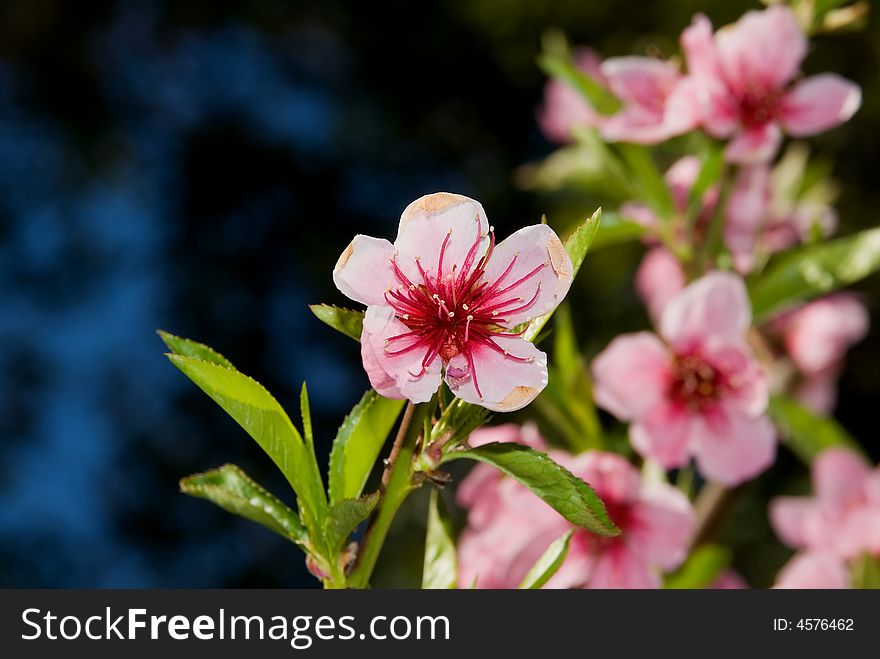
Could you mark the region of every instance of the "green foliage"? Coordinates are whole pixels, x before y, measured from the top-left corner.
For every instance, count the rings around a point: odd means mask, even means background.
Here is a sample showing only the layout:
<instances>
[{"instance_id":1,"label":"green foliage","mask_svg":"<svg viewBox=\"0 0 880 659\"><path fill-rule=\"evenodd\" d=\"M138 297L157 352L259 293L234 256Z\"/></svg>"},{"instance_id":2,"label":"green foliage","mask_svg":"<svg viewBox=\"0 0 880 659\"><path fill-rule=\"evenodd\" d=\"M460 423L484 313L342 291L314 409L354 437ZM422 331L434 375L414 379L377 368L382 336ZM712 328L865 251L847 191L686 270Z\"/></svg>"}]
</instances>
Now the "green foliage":
<instances>
[{"instance_id":1,"label":"green foliage","mask_svg":"<svg viewBox=\"0 0 880 659\"><path fill-rule=\"evenodd\" d=\"M601 114L610 115L620 109L621 103L611 92L595 79L580 69L573 60L568 44L564 36L557 32L549 32L544 35L543 41L544 51L538 58L538 63L542 70L549 76L559 80L577 91Z\"/></svg>"},{"instance_id":2,"label":"green foliage","mask_svg":"<svg viewBox=\"0 0 880 659\"><path fill-rule=\"evenodd\" d=\"M337 434L331 451L328 478L328 489L331 503L359 497L382 448L398 417L405 401L387 399L371 390L366 393L345 419Z\"/></svg>"},{"instance_id":3,"label":"green foliage","mask_svg":"<svg viewBox=\"0 0 880 659\"><path fill-rule=\"evenodd\" d=\"M561 537L552 542L548 548L530 569L520 584L519 589L540 589L559 569L567 556L574 530L569 530Z\"/></svg>"},{"instance_id":4,"label":"green foliage","mask_svg":"<svg viewBox=\"0 0 880 659\"><path fill-rule=\"evenodd\" d=\"M810 464L817 455L829 447L841 445L860 453L863 452L856 440L838 423L832 418L817 415L801 405L783 396L773 396L770 401L769 412L780 431L782 438L792 451L806 463Z\"/></svg>"},{"instance_id":5,"label":"green foliage","mask_svg":"<svg viewBox=\"0 0 880 659\"><path fill-rule=\"evenodd\" d=\"M378 503L380 496L378 491L357 499L344 499L331 505L330 509L325 522L324 533L325 543L330 555L335 555L340 551L350 535L370 514Z\"/></svg>"},{"instance_id":6,"label":"green foliage","mask_svg":"<svg viewBox=\"0 0 880 659\"><path fill-rule=\"evenodd\" d=\"M235 368L231 362L222 355L206 345L191 340L176 336L162 330L158 330L159 336L170 350L175 354L187 356L220 365L231 369Z\"/></svg>"},{"instance_id":7,"label":"green foliage","mask_svg":"<svg viewBox=\"0 0 880 659\"><path fill-rule=\"evenodd\" d=\"M857 559L853 564L851 570L852 588L865 589L880 589L880 558L868 554L864 554Z\"/></svg>"},{"instance_id":8,"label":"green foliage","mask_svg":"<svg viewBox=\"0 0 880 659\"><path fill-rule=\"evenodd\" d=\"M688 206L689 221L693 223L696 219L702 206L703 197L710 188L718 182L721 177L724 167L723 148L718 144L712 144L703 153L700 171L689 193Z\"/></svg>"},{"instance_id":9,"label":"green foliage","mask_svg":"<svg viewBox=\"0 0 880 659\"><path fill-rule=\"evenodd\" d=\"M488 409L468 403L461 399L456 398L448 403L440 416L430 429L429 434L430 442L439 442L447 450L465 441L473 431L485 424L491 414Z\"/></svg>"},{"instance_id":10,"label":"green foliage","mask_svg":"<svg viewBox=\"0 0 880 659\"><path fill-rule=\"evenodd\" d=\"M880 268L880 228L874 228L846 237L789 251L775 262L762 277L750 285L750 296L756 321L764 320L770 315L795 303L829 293L841 287L863 279Z\"/></svg>"},{"instance_id":11,"label":"green foliage","mask_svg":"<svg viewBox=\"0 0 880 659\"><path fill-rule=\"evenodd\" d=\"M729 549L719 545L710 544L701 546L694 550L678 570L666 577L664 587L668 589L701 589L710 587L730 563L731 553Z\"/></svg>"},{"instance_id":12,"label":"green foliage","mask_svg":"<svg viewBox=\"0 0 880 659\"><path fill-rule=\"evenodd\" d=\"M620 532L610 519L602 501L589 486L543 453L522 445L513 443L491 443L475 448L453 451L444 455L443 462L464 458L475 460L485 463L514 478L547 503L571 523L603 536L614 536Z\"/></svg>"},{"instance_id":13,"label":"green foliage","mask_svg":"<svg viewBox=\"0 0 880 659\"><path fill-rule=\"evenodd\" d=\"M260 524L287 539L305 548L309 546L307 533L296 513L250 478L236 465L228 464L219 468L180 479L180 491L188 495L209 500L230 513L236 514Z\"/></svg>"},{"instance_id":14,"label":"green foliage","mask_svg":"<svg viewBox=\"0 0 880 659\"><path fill-rule=\"evenodd\" d=\"M347 336L359 342L362 332L363 326L364 312L359 310L353 310L339 307L327 304L314 304L309 306L310 309L316 317L326 324Z\"/></svg>"},{"instance_id":15,"label":"green foliage","mask_svg":"<svg viewBox=\"0 0 880 659\"><path fill-rule=\"evenodd\" d=\"M641 239L646 232L646 227L615 213L604 212L602 222L592 245L593 250L605 248Z\"/></svg>"},{"instance_id":16,"label":"green foliage","mask_svg":"<svg viewBox=\"0 0 880 659\"><path fill-rule=\"evenodd\" d=\"M457 556L451 521L444 505L438 489L434 488L431 492L428 514L422 581L422 589L455 589L457 582Z\"/></svg>"},{"instance_id":17,"label":"green foliage","mask_svg":"<svg viewBox=\"0 0 880 659\"><path fill-rule=\"evenodd\" d=\"M643 199L658 215L662 219L669 219L676 212L671 192L663 176L654 162L650 151L644 146L633 144L622 143L617 145L616 149L628 167L633 179L639 190L639 198Z\"/></svg>"}]
</instances>

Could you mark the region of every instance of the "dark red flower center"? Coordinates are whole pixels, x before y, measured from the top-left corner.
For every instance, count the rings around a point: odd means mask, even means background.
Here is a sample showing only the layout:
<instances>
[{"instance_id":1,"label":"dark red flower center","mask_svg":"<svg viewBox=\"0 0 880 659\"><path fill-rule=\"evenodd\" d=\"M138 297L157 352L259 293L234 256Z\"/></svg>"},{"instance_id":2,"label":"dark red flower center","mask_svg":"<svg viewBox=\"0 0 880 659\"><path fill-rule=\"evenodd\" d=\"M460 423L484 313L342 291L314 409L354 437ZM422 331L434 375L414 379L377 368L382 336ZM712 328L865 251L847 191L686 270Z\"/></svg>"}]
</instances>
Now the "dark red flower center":
<instances>
[{"instance_id":1,"label":"dark red flower center","mask_svg":"<svg viewBox=\"0 0 880 659\"><path fill-rule=\"evenodd\" d=\"M669 395L672 400L693 410L702 410L716 401L723 393L725 386L725 378L721 371L699 355L691 354L677 357L673 364L673 374L669 387Z\"/></svg>"},{"instance_id":2,"label":"dark red flower center","mask_svg":"<svg viewBox=\"0 0 880 659\"><path fill-rule=\"evenodd\" d=\"M739 99L738 103L741 124L747 128L760 126L779 118L781 94L777 91L763 90L751 90L744 93Z\"/></svg>"}]
</instances>

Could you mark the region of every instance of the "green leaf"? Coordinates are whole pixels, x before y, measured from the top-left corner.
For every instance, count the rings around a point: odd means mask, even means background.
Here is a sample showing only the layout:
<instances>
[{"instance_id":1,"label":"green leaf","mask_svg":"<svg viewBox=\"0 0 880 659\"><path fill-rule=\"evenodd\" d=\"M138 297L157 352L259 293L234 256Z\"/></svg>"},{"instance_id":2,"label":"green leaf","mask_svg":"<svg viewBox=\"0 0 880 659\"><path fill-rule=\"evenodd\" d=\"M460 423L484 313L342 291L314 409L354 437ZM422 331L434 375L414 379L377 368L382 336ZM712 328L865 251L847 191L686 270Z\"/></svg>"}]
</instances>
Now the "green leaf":
<instances>
[{"instance_id":1,"label":"green leaf","mask_svg":"<svg viewBox=\"0 0 880 659\"><path fill-rule=\"evenodd\" d=\"M770 398L769 411L771 417L778 427L782 438L792 451L806 463L810 464L817 455L829 447L842 445L862 454L861 446L844 428L831 417L820 416L799 404L785 397L774 396Z\"/></svg>"},{"instance_id":2,"label":"green leaf","mask_svg":"<svg viewBox=\"0 0 880 659\"><path fill-rule=\"evenodd\" d=\"M854 561L851 570L852 588L863 589L880 589L880 558L872 556L868 554L865 554Z\"/></svg>"},{"instance_id":3,"label":"green leaf","mask_svg":"<svg viewBox=\"0 0 880 659\"><path fill-rule=\"evenodd\" d=\"M357 499L344 499L333 504L330 508L325 524L325 530L324 534L326 546L330 555L335 555L340 551L350 535L357 527L363 521L369 516L378 502L380 496L378 491Z\"/></svg>"},{"instance_id":4,"label":"green leaf","mask_svg":"<svg viewBox=\"0 0 880 659\"><path fill-rule=\"evenodd\" d=\"M241 516L258 523L293 542L308 549L309 543L307 533L296 513L250 478L236 465L228 464L219 468L180 479L180 488L183 493L210 501L227 511Z\"/></svg>"},{"instance_id":5,"label":"green leaf","mask_svg":"<svg viewBox=\"0 0 880 659\"><path fill-rule=\"evenodd\" d=\"M444 455L443 462L464 458L476 460L490 465L518 481L560 513L568 521L599 535L610 536L618 535L620 531L609 518L604 504L591 487L551 459L546 454L516 443L491 443L476 448L454 451Z\"/></svg>"},{"instance_id":6,"label":"green leaf","mask_svg":"<svg viewBox=\"0 0 880 659\"><path fill-rule=\"evenodd\" d=\"M479 427L485 424L490 415L489 410L480 406L471 404L461 399L455 398L446 405L442 414L429 430L430 443L437 442L447 450L467 440L471 433Z\"/></svg>"},{"instance_id":7,"label":"green leaf","mask_svg":"<svg viewBox=\"0 0 880 659\"><path fill-rule=\"evenodd\" d=\"M223 366L231 369L235 368L229 360L222 355L206 345L191 340L176 336L162 330L158 330L157 332L165 344L174 354L191 357Z\"/></svg>"},{"instance_id":8,"label":"green leaf","mask_svg":"<svg viewBox=\"0 0 880 659\"><path fill-rule=\"evenodd\" d=\"M305 521L322 519L326 509L326 504L320 475L316 464L298 432L281 406L262 385L238 371L213 363L182 355L168 354L169 359L176 366L238 422L272 459L282 472L307 510L300 509Z\"/></svg>"},{"instance_id":9,"label":"green leaf","mask_svg":"<svg viewBox=\"0 0 880 659\"><path fill-rule=\"evenodd\" d=\"M438 489L434 488L431 492L428 515L422 581L422 589L455 589L457 582L457 557L451 522L447 511L444 505Z\"/></svg>"},{"instance_id":10,"label":"green leaf","mask_svg":"<svg viewBox=\"0 0 880 659\"><path fill-rule=\"evenodd\" d=\"M617 145L617 150L628 166L635 182L640 190L640 197L663 219L669 219L675 212L674 201L669 187L653 160L650 152L646 147L635 144L621 143Z\"/></svg>"},{"instance_id":11,"label":"green leaf","mask_svg":"<svg viewBox=\"0 0 880 659\"><path fill-rule=\"evenodd\" d=\"M307 445L308 445L310 450L314 455L314 441L309 401L306 383L303 381L300 397L300 407L303 424L303 431Z\"/></svg>"},{"instance_id":12,"label":"green leaf","mask_svg":"<svg viewBox=\"0 0 880 659\"><path fill-rule=\"evenodd\" d=\"M666 577L664 588L671 589L701 589L710 587L730 563L731 553L729 549L718 545L710 544L701 546L693 551L682 566L675 572Z\"/></svg>"},{"instance_id":13,"label":"green leaf","mask_svg":"<svg viewBox=\"0 0 880 659\"><path fill-rule=\"evenodd\" d=\"M360 341L363 325L364 312L359 310L353 310L326 304L314 304L309 306L314 315L323 322L333 328L358 342Z\"/></svg>"},{"instance_id":14,"label":"green leaf","mask_svg":"<svg viewBox=\"0 0 880 659\"><path fill-rule=\"evenodd\" d=\"M570 50L564 36L560 32L547 32L543 38L543 45L544 51L538 58L538 65L548 75L568 85L580 93L600 114L609 115L618 111L622 103L604 86L577 66L572 58Z\"/></svg>"},{"instance_id":15,"label":"green leaf","mask_svg":"<svg viewBox=\"0 0 880 659\"><path fill-rule=\"evenodd\" d=\"M784 255L759 279L751 286L750 295L756 320L766 319L770 314L798 302L829 293L841 287L863 279L880 268L880 228L873 228L854 235L791 251Z\"/></svg>"},{"instance_id":16,"label":"green leaf","mask_svg":"<svg viewBox=\"0 0 880 659\"><path fill-rule=\"evenodd\" d=\"M388 399L371 390L366 393L345 419L337 434L331 451L328 477L330 501L335 503L344 499L357 498L361 494L380 452L402 409L405 401Z\"/></svg>"},{"instance_id":17,"label":"green leaf","mask_svg":"<svg viewBox=\"0 0 880 659\"><path fill-rule=\"evenodd\" d=\"M696 218L702 205L703 197L710 187L716 184L721 176L724 165L723 150L719 144L713 143L708 148L703 157L700 171L690 191L688 205L690 218Z\"/></svg>"},{"instance_id":18,"label":"green leaf","mask_svg":"<svg viewBox=\"0 0 880 659\"><path fill-rule=\"evenodd\" d=\"M559 569L567 556L574 530L570 530L561 537L552 542L544 553L530 569L519 586L520 589L540 589Z\"/></svg>"},{"instance_id":19,"label":"green leaf","mask_svg":"<svg viewBox=\"0 0 880 659\"><path fill-rule=\"evenodd\" d=\"M572 273L572 281L576 277L592 244L601 223L602 209L598 208L591 217L584 221L566 240L564 246L573 266ZM552 311L533 320L528 329L523 335L526 340L533 341L553 314Z\"/></svg>"},{"instance_id":20,"label":"green leaf","mask_svg":"<svg viewBox=\"0 0 880 659\"><path fill-rule=\"evenodd\" d=\"M641 239L646 232L646 227L614 213L603 213L602 222L593 242L591 249L595 250Z\"/></svg>"}]
</instances>

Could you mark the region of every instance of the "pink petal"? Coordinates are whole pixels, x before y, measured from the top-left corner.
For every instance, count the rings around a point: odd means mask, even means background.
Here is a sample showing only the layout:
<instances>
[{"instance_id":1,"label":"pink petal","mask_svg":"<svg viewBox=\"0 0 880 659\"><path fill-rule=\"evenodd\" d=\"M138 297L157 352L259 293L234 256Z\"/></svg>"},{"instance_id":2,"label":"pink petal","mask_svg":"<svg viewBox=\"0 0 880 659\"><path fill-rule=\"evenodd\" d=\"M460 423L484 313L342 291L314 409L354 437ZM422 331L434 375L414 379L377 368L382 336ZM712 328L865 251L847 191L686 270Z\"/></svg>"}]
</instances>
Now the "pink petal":
<instances>
[{"instance_id":1,"label":"pink petal","mask_svg":"<svg viewBox=\"0 0 880 659\"><path fill-rule=\"evenodd\" d=\"M720 72L713 34L712 22L703 14L698 14L693 17L692 22L682 33L680 40L685 56L689 74L696 76L710 78L717 78Z\"/></svg>"},{"instance_id":2,"label":"pink petal","mask_svg":"<svg viewBox=\"0 0 880 659\"><path fill-rule=\"evenodd\" d=\"M796 137L812 135L821 132L845 122L852 117L861 105L861 91L858 85L835 74L826 73L810 77L799 83L785 96L781 107L782 121L787 132Z\"/></svg>"},{"instance_id":3,"label":"pink petal","mask_svg":"<svg viewBox=\"0 0 880 659\"><path fill-rule=\"evenodd\" d=\"M498 494L498 485L502 475L495 469L487 465L477 463L461 482L456 492L456 501L460 506L469 509L468 524L470 528L480 529L487 525L497 514L503 504Z\"/></svg>"},{"instance_id":4,"label":"pink petal","mask_svg":"<svg viewBox=\"0 0 880 659\"><path fill-rule=\"evenodd\" d=\"M443 266L443 277L453 274L453 267L459 273L472 248L479 240L475 261L479 260L485 252L489 242L488 236L489 226L486 214L481 204L473 199L460 195L448 193L435 193L421 197L408 205L401 216L397 238L394 244L399 253L397 257L398 265L411 281L417 284L422 283L422 277L414 259L419 258L424 269L434 277L438 274L440 253L446 241Z\"/></svg>"},{"instance_id":5,"label":"pink petal","mask_svg":"<svg viewBox=\"0 0 880 659\"><path fill-rule=\"evenodd\" d=\"M656 336L649 332L619 335L593 361L594 396L596 403L622 420L637 419L656 406L663 394L670 376L670 356L666 348Z\"/></svg>"},{"instance_id":6,"label":"pink petal","mask_svg":"<svg viewBox=\"0 0 880 659\"><path fill-rule=\"evenodd\" d=\"M719 61L727 83L735 94L765 90L770 93L780 88L794 78L807 51L807 41L792 11L787 7L776 5L762 11L750 11L744 14L736 24L720 29L716 35L716 43Z\"/></svg>"},{"instance_id":7,"label":"pink petal","mask_svg":"<svg viewBox=\"0 0 880 659\"><path fill-rule=\"evenodd\" d=\"M547 385L547 355L522 338L506 338L497 336L492 339L502 351L506 350L509 356L486 346L477 346L472 353L473 365L476 376L476 381L464 354L460 354L449 361L447 366L446 381L455 395L469 402L500 412L514 411L528 405Z\"/></svg>"},{"instance_id":8,"label":"pink petal","mask_svg":"<svg viewBox=\"0 0 880 659\"><path fill-rule=\"evenodd\" d=\"M785 335L785 343L786 349L800 370L808 375L816 375L827 371L842 361L849 347L859 341L867 334L869 326L869 317L865 306L856 296L843 293L824 298L810 303L792 312Z\"/></svg>"},{"instance_id":9,"label":"pink petal","mask_svg":"<svg viewBox=\"0 0 880 659\"><path fill-rule=\"evenodd\" d=\"M540 224L525 227L514 233L496 246L486 267L483 281L498 287L498 295L488 298L485 304L493 306L509 299L510 303L498 308L498 323L510 327L550 312L562 301L570 287L573 275L572 263L562 243L554 231L547 225ZM521 309L513 313L505 313L509 309Z\"/></svg>"},{"instance_id":10,"label":"pink petal","mask_svg":"<svg viewBox=\"0 0 880 659\"><path fill-rule=\"evenodd\" d=\"M390 242L384 239L380 239L358 234L339 258L333 272L333 280L338 289L349 298L366 305L386 305L384 294L392 286L397 284L390 262L394 249Z\"/></svg>"},{"instance_id":11,"label":"pink petal","mask_svg":"<svg viewBox=\"0 0 880 659\"><path fill-rule=\"evenodd\" d=\"M840 374L837 369L832 368L827 372L818 375L806 377L797 385L792 395L795 400L812 411L822 415L832 414L837 402L837 382Z\"/></svg>"},{"instance_id":12,"label":"pink petal","mask_svg":"<svg viewBox=\"0 0 880 659\"><path fill-rule=\"evenodd\" d=\"M474 448L488 443L505 442L519 443L539 450L546 451L547 447L546 441L539 434L536 426L532 422L522 426L513 422L494 426L484 426L474 431L468 438L468 444Z\"/></svg>"},{"instance_id":13,"label":"pink petal","mask_svg":"<svg viewBox=\"0 0 880 659\"><path fill-rule=\"evenodd\" d=\"M600 117L583 96L570 86L556 80L551 80L545 85L544 102L538 113L538 122L545 135L554 142L563 143L571 141L573 129L582 126L594 126ZM574 60L580 70L597 80L603 80L600 71L601 59L596 52L588 48L578 48L574 54Z\"/></svg>"},{"instance_id":14,"label":"pink petal","mask_svg":"<svg viewBox=\"0 0 880 659\"><path fill-rule=\"evenodd\" d=\"M728 390L726 395L728 404L749 416L758 416L766 411L769 399L769 384L767 376L763 368L756 358L751 348L743 341L726 343L709 342L703 346L702 353L704 358L718 371L722 374L727 383Z\"/></svg>"},{"instance_id":15,"label":"pink petal","mask_svg":"<svg viewBox=\"0 0 880 659\"><path fill-rule=\"evenodd\" d=\"M842 510L859 501L863 494L863 488L871 469L862 458L850 450L839 447L832 447L822 452L813 462L812 471L813 491L823 505L833 510Z\"/></svg>"},{"instance_id":16,"label":"pink petal","mask_svg":"<svg viewBox=\"0 0 880 659\"><path fill-rule=\"evenodd\" d=\"M754 265L755 251L762 226L766 217L771 199L770 170L767 165L761 164L742 168L738 174L726 207L726 220L724 228L725 242L733 257L737 270L742 273L749 273Z\"/></svg>"},{"instance_id":17,"label":"pink petal","mask_svg":"<svg viewBox=\"0 0 880 659\"><path fill-rule=\"evenodd\" d=\"M662 222L653 210L644 204L636 202L626 202L619 207L618 212L621 218L634 222L652 231L658 231L662 226Z\"/></svg>"},{"instance_id":18,"label":"pink petal","mask_svg":"<svg viewBox=\"0 0 880 659\"><path fill-rule=\"evenodd\" d=\"M872 471L866 480L864 489L866 498L869 504L873 506L880 507L880 466Z\"/></svg>"},{"instance_id":19,"label":"pink petal","mask_svg":"<svg viewBox=\"0 0 880 659\"><path fill-rule=\"evenodd\" d=\"M649 110L662 112L663 101L681 77L677 67L670 62L650 57L629 56L609 58L602 63L601 70L607 81L612 93L626 105L632 104Z\"/></svg>"},{"instance_id":20,"label":"pink petal","mask_svg":"<svg viewBox=\"0 0 880 659\"><path fill-rule=\"evenodd\" d=\"M725 157L728 162L742 165L755 164L771 160L778 150L782 140L782 132L777 124L770 122L744 129L726 146Z\"/></svg>"},{"instance_id":21,"label":"pink petal","mask_svg":"<svg viewBox=\"0 0 880 659\"><path fill-rule=\"evenodd\" d=\"M664 247L657 247L648 251L643 258L635 276L636 290L646 305L650 316L656 324L668 302L684 288L686 281L684 270L676 257Z\"/></svg>"},{"instance_id":22,"label":"pink petal","mask_svg":"<svg viewBox=\"0 0 880 659\"><path fill-rule=\"evenodd\" d=\"M804 536L806 517L814 507L813 499L806 497L789 497L785 496L775 498L770 502L769 511L769 517L776 535L787 545L793 548L799 548L806 545L806 540Z\"/></svg>"},{"instance_id":23,"label":"pink petal","mask_svg":"<svg viewBox=\"0 0 880 659\"><path fill-rule=\"evenodd\" d=\"M366 312L361 340L364 365L373 386L381 393L390 397L404 397L415 403L427 402L438 389L441 381L441 363L439 357L424 370L421 363L427 351L427 347L423 348L419 347L399 355L388 354L392 350L401 350L412 344L412 340L394 340L387 344L386 339L411 332L401 321L399 321L390 307L370 306Z\"/></svg>"},{"instance_id":24,"label":"pink petal","mask_svg":"<svg viewBox=\"0 0 880 659\"><path fill-rule=\"evenodd\" d=\"M843 523L837 533L835 546L842 556L848 559L855 559L865 554L880 556L880 507L864 505L846 515Z\"/></svg>"},{"instance_id":25,"label":"pink petal","mask_svg":"<svg viewBox=\"0 0 880 659\"><path fill-rule=\"evenodd\" d=\"M843 560L832 554L821 552L808 552L798 554L780 571L775 587L783 589L844 589L850 587L850 578Z\"/></svg>"},{"instance_id":26,"label":"pink petal","mask_svg":"<svg viewBox=\"0 0 880 659\"><path fill-rule=\"evenodd\" d=\"M588 582L592 573L597 559L592 543L584 539L586 534L579 532L572 539L568 555L560 568L545 585L543 589L563 589L584 588Z\"/></svg>"},{"instance_id":27,"label":"pink petal","mask_svg":"<svg viewBox=\"0 0 880 659\"><path fill-rule=\"evenodd\" d=\"M748 589L749 585L738 573L729 569L724 571L719 575L711 586L712 589Z\"/></svg>"},{"instance_id":28,"label":"pink petal","mask_svg":"<svg viewBox=\"0 0 880 659\"><path fill-rule=\"evenodd\" d=\"M644 557L648 564L670 570L678 566L686 557L694 525L694 510L688 499L677 488L664 484L646 485L642 492L642 500L631 508L631 520L624 532L632 548Z\"/></svg>"},{"instance_id":29,"label":"pink petal","mask_svg":"<svg viewBox=\"0 0 880 659\"><path fill-rule=\"evenodd\" d=\"M617 543L612 545L598 556L587 587L594 589L652 589L660 587L661 581L659 576L640 555L630 549L623 543Z\"/></svg>"},{"instance_id":30,"label":"pink petal","mask_svg":"<svg viewBox=\"0 0 880 659\"><path fill-rule=\"evenodd\" d=\"M712 337L738 342L744 337L751 323L751 308L743 281L735 275L727 272L713 271L691 284L669 302L660 318L660 334L674 345L682 345Z\"/></svg>"},{"instance_id":31,"label":"pink petal","mask_svg":"<svg viewBox=\"0 0 880 659\"><path fill-rule=\"evenodd\" d=\"M619 505L633 503L639 494L640 478L638 471L623 457L617 454L593 450L579 454L565 466L574 474L589 484L604 501Z\"/></svg>"},{"instance_id":32,"label":"pink petal","mask_svg":"<svg viewBox=\"0 0 880 659\"><path fill-rule=\"evenodd\" d=\"M684 156L678 160L666 171L664 178L673 195L676 207L681 212L687 211L691 190L702 168L702 164L698 156Z\"/></svg>"},{"instance_id":33,"label":"pink petal","mask_svg":"<svg viewBox=\"0 0 880 659\"><path fill-rule=\"evenodd\" d=\"M733 486L759 474L773 463L776 455L776 429L766 416L750 417L729 404L719 407L711 417L704 416L701 423L697 424L692 440L694 453L700 472L709 480L725 485Z\"/></svg>"},{"instance_id":34,"label":"pink petal","mask_svg":"<svg viewBox=\"0 0 880 659\"><path fill-rule=\"evenodd\" d=\"M648 414L640 418L630 426L630 437L633 448L642 456L654 460L666 469L678 467L687 464L694 418L681 406L662 402L654 407Z\"/></svg>"}]
</instances>

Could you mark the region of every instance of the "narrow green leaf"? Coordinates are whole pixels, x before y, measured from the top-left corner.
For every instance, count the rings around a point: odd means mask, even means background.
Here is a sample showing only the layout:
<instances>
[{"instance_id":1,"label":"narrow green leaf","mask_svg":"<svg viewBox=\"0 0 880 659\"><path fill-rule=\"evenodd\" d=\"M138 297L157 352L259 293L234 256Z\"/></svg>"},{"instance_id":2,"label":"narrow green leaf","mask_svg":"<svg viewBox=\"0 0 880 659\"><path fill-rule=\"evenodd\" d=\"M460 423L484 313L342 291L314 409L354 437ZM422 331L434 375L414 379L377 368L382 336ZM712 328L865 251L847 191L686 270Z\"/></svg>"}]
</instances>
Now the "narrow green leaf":
<instances>
[{"instance_id":1,"label":"narrow green leaf","mask_svg":"<svg viewBox=\"0 0 880 659\"><path fill-rule=\"evenodd\" d=\"M454 451L444 455L443 462L464 458L476 460L490 465L518 481L560 513L568 521L599 535L608 536L618 535L620 531L609 518L604 504L591 487L558 464L545 454L525 446L513 443L491 443L476 448Z\"/></svg>"},{"instance_id":2,"label":"narrow green leaf","mask_svg":"<svg viewBox=\"0 0 880 659\"><path fill-rule=\"evenodd\" d=\"M638 240L642 238L646 232L646 227L616 213L603 213L602 222L593 242L591 249L596 250Z\"/></svg>"},{"instance_id":3,"label":"narrow green leaf","mask_svg":"<svg viewBox=\"0 0 880 659\"><path fill-rule=\"evenodd\" d=\"M331 451L328 478L330 501L335 503L345 499L357 498L361 494L380 452L402 409L405 401L388 399L371 390L366 393L345 419L337 434Z\"/></svg>"},{"instance_id":4,"label":"narrow green leaf","mask_svg":"<svg viewBox=\"0 0 880 659\"><path fill-rule=\"evenodd\" d=\"M769 315L794 303L829 293L841 287L863 279L880 268L880 228L874 228L846 237L790 251L784 255L759 279L751 286L750 295L756 320L766 319Z\"/></svg>"},{"instance_id":5,"label":"narrow green leaf","mask_svg":"<svg viewBox=\"0 0 880 659\"><path fill-rule=\"evenodd\" d=\"M810 464L815 457L825 449L834 446L843 445L862 454L862 450L856 440L833 418L820 416L792 400L782 396L773 396L770 401L769 410L771 417L778 427L782 438L792 451L806 463Z\"/></svg>"},{"instance_id":6,"label":"narrow green leaf","mask_svg":"<svg viewBox=\"0 0 880 659\"><path fill-rule=\"evenodd\" d=\"M578 68L571 59L545 53L538 56L538 65L549 76L562 82L581 94L598 113L606 115L614 114L621 106L620 101L607 89L600 83L592 77Z\"/></svg>"},{"instance_id":7,"label":"narrow green leaf","mask_svg":"<svg viewBox=\"0 0 880 659\"><path fill-rule=\"evenodd\" d=\"M312 453L314 453L314 441L309 401L306 383L303 381L300 397L300 403L301 415L303 423L303 433L306 441Z\"/></svg>"},{"instance_id":8,"label":"narrow green leaf","mask_svg":"<svg viewBox=\"0 0 880 659\"><path fill-rule=\"evenodd\" d=\"M314 304L309 306L314 315L323 322L333 328L358 342L360 341L363 325L364 312L359 310L353 310L326 304Z\"/></svg>"},{"instance_id":9,"label":"narrow green leaf","mask_svg":"<svg viewBox=\"0 0 880 659\"><path fill-rule=\"evenodd\" d=\"M455 589L457 582L457 556L450 518L437 488L433 488L431 492L428 515L422 581L422 589Z\"/></svg>"},{"instance_id":10,"label":"narrow green leaf","mask_svg":"<svg viewBox=\"0 0 880 659\"><path fill-rule=\"evenodd\" d=\"M169 359L243 427L277 465L308 510L300 509L304 519L322 520L326 505L320 474L308 450L298 432L281 406L262 385L242 373L217 364L182 355L168 354Z\"/></svg>"},{"instance_id":11,"label":"narrow green leaf","mask_svg":"<svg viewBox=\"0 0 880 659\"><path fill-rule=\"evenodd\" d=\"M702 160L700 171L690 191L688 203L689 214L692 218L696 217L702 205L703 197L710 187L716 184L721 176L724 164L723 150L719 144L711 143Z\"/></svg>"},{"instance_id":12,"label":"narrow green leaf","mask_svg":"<svg viewBox=\"0 0 880 659\"><path fill-rule=\"evenodd\" d=\"M641 196L657 213L663 219L668 219L674 214L675 208L671 192L663 176L652 159L651 152L644 146L635 144L621 143L617 145L617 150L628 166L633 177L641 192Z\"/></svg>"},{"instance_id":13,"label":"narrow green leaf","mask_svg":"<svg viewBox=\"0 0 880 659\"><path fill-rule=\"evenodd\" d=\"M584 221L564 242L564 246L573 266L572 279L576 277L583 263L601 224L602 209L598 208L591 217ZM553 314L552 311L533 320L528 329L523 335L526 340L533 341Z\"/></svg>"},{"instance_id":14,"label":"narrow green leaf","mask_svg":"<svg viewBox=\"0 0 880 659\"><path fill-rule=\"evenodd\" d=\"M191 496L209 500L230 513L236 514L258 523L293 542L307 548L309 544L307 533L295 512L245 474L240 468L232 464L228 464L216 469L186 477L180 480L180 488L182 492Z\"/></svg>"},{"instance_id":15,"label":"narrow green leaf","mask_svg":"<svg viewBox=\"0 0 880 659\"><path fill-rule=\"evenodd\" d=\"M206 345L168 333L162 330L158 330L157 332L165 344L174 354L192 357L198 359L220 365L231 369L235 368L229 360L222 355Z\"/></svg>"},{"instance_id":16,"label":"narrow green leaf","mask_svg":"<svg viewBox=\"0 0 880 659\"><path fill-rule=\"evenodd\" d=\"M880 589L880 557L873 556L865 554L855 560L852 566L851 571L852 587L859 589Z\"/></svg>"},{"instance_id":17,"label":"narrow green leaf","mask_svg":"<svg viewBox=\"0 0 880 659\"><path fill-rule=\"evenodd\" d=\"M663 588L672 589L701 589L710 587L730 563L731 555L730 550L722 546L711 544L701 546L693 551L682 566L675 572L667 576Z\"/></svg>"},{"instance_id":18,"label":"narrow green leaf","mask_svg":"<svg viewBox=\"0 0 880 659\"><path fill-rule=\"evenodd\" d=\"M340 551L350 535L357 527L363 521L369 516L378 502L380 496L378 491L357 499L344 499L333 504L330 508L325 524L325 542L330 555L334 555Z\"/></svg>"},{"instance_id":19,"label":"narrow green leaf","mask_svg":"<svg viewBox=\"0 0 880 659\"><path fill-rule=\"evenodd\" d=\"M519 586L520 589L540 589L559 569L567 556L574 530L570 530L561 537L552 542L544 553L530 569Z\"/></svg>"}]
</instances>

